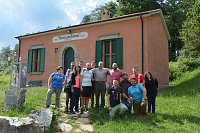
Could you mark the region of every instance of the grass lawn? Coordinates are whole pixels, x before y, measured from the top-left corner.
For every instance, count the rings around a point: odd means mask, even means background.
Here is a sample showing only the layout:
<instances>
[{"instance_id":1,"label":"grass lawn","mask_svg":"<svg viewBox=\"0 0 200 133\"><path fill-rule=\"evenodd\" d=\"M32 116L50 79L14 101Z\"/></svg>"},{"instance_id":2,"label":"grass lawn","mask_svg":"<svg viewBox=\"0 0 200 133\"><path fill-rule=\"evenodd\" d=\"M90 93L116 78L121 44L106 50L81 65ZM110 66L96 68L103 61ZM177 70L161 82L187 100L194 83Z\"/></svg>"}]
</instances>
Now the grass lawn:
<instances>
[{"instance_id":1,"label":"grass lawn","mask_svg":"<svg viewBox=\"0 0 200 133\"><path fill-rule=\"evenodd\" d=\"M116 117L111 120L108 115L109 111L106 109L99 111L95 111L95 110L90 113L90 118L93 122L96 130L96 132L110 132L108 133L125 132L129 133L132 132L137 132L141 133L146 132L175 132L197 133L200 132L200 68L194 71L186 73L179 79L170 83L171 87L166 90L161 90L158 94L156 101L156 114L150 114L145 118L136 118L130 114L125 114L123 119L118 118L120 117Z\"/></svg>"},{"instance_id":2,"label":"grass lawn","mask_svg":"<svg viewBox=\"0 0 200 133\"><path fill-rule=\"evenodd\" d=\"M197 70L183 74L179 79L170 83L171 87L166 90L161 90L158 94L156 101L156 114L150 114L145 118L135 118L133 115L126 113L121 120L117 115L114 119L110 119L108 114L109 112L107 107L102 110L91 110L89 117L93 124L95 128L95 132L110 132L108 133L125 132L129 133L132 132L137 132L141 133L146 132L174 132L196 133L200 132L200 72L200 68ZM14 116L25 117L29 114L30 110L44 108L45 104L46 93L48 88L46 87L31 87L27 88L26 99L25 106L21 109L17 109L13 110L11 109L6 112L4 109L4 97L5 89L9 87L9 76L0 76L0 115L9 116ZM59 114L59 111L54 110L54 112ZM54 96L51 103L54 103ZM53 129L53 125L51 128Z\"/></svg>"},{"instance_id":3,"label":"grass lawn","mask_svg":"<svg viewBox=\"0 0 200 133\"><path fill-rule=\"evenodd\" d=\"M8 75L6 76L1 76L0 79L0 115L3 116L8 116L12 117L14 116L23 117L27 117L31 110L39 109L43 108L44 110L45 104L46 95L48 88L46 87L29 87L27 88L26 97L24 105L24 107L19 109L8 109L6 112L4 108L4 103L5 89L7 89L9 88L10 76ZM54 103L55 98L55 94L54 96L53 94L51 103Z\"/></svg>"}]
</instances>

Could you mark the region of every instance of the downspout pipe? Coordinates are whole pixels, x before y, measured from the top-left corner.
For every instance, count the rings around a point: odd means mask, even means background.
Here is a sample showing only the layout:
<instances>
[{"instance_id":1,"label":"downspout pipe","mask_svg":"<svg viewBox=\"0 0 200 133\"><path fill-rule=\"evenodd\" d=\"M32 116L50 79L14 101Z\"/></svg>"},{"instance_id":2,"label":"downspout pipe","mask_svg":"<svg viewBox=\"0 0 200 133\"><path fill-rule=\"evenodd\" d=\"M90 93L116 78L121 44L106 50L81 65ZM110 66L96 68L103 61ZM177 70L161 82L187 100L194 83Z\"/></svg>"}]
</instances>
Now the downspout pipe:
<instances>
[{"instance_id":1,"label":"downspout pipe","mask_svg":"<svg viewBox=\"0 0 200 133\"><path fill-rule=\"evenodd\" d=\"M141 31L142 35L141 33L142 39L142 74L144 74L144 31L143 26L144 28L143 23L142 15L140 15L141 23Z\"/></svg>"},{"instance_id":2,"label":"downspout pipe","mask_svg":"<svg viewBox=\"0 0 200 133\"><path fill-rule=\"evenodd\" d=\"M20 53L21 41L18 37L17 39L19 40L18 51L18 61L19 63Z\"/></svg>"}]
</instances>

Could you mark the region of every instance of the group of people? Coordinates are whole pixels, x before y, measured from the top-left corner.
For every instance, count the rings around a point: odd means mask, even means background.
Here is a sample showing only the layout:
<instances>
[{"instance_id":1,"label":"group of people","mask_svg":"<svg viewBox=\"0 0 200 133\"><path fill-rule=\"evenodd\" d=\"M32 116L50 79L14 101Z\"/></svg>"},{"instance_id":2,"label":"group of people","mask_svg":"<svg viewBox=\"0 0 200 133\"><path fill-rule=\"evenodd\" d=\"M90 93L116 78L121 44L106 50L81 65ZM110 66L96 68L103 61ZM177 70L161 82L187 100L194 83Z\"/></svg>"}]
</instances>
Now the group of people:
<instances>
[{"instance_id":1,"label":"group of people","mask_svg":"<svg viewBox=\"0 0 200 133\"><path fill-rule=\"evenodd\" d=\"M137 116L146 116L146 106L148 103L148 113L155 113L155 101L158 89L158 83L156 78L154 78L150 72L146 72L145 75L138 73L138 68L133 66L133 75L129 76L126 72L122 73L122 71L118 68L117 63L112 63L112 69L104 68L104 64L102 61L98 62L98 66L96 69L96 64L93 60L91 63L86 63L84 68L84 62L81 60L77 66L74 62L71 62L71 69L68 69L65 75L62 73L64 69L60 66L57 67L57 72L50 75L48 82L48 90L46 100L46 107L49 108L52 94L55 92L55 107L59 107L60 95L64 85L64 91L66 94L66 111L73 113L77 112L82 114L84 111L88 111L88 105L90 99L90 105L92 109L94 106L94 94L96 98L95 107L98 109L104 108L105 104L105 100L106 90L107 90L107 101L109 112L110 117L114 117L118 109L119 111L119 117L126 111L130 113L133 113ZM110 88L106 89L107 75L110 75L109 87ZM98 102L101 95L101 104ZM124 79L120 82L121 78ZM80 113L79 110L79 104L80 106ZM69 105L69 100L70 102L70 108ZM133 106L133 111L131 110Z\"/></svg>"}]
</instances>

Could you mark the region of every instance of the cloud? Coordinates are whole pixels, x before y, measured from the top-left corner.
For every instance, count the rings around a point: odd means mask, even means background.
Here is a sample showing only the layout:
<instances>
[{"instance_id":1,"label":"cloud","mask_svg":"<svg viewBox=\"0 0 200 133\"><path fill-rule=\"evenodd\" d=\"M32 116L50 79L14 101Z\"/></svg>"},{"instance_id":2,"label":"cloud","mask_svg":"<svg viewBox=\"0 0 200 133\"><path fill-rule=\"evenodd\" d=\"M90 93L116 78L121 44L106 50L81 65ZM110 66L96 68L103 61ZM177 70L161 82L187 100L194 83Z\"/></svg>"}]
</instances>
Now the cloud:
<instances>
[{"instance_id":1,"label":"cloud","mask_svg":"<svg viewBox=\"0 0 200 133\"><path fill-rule=\"evenodd\" d=\"M77 4L69 4L65 2L66 3L62 2L60 4L60 8L63 12L64 10L65 16L65 20L69 20L67 21L70 22L70 25L79 24L84 15L88 12L91 11L91 8L88 7L86 3L85 5L85 2L81 0L78 0L79 3Z\"/></svg>"},{"instance_id":2,"label":"cloud","mask_svg":"<svg viewBox=\"0 0 200 133\"><path fill-rule=\"evenodd\" d=\"M95 2L92 0L88 0L86 4L90 7L96 7L97 2Z\"/></svg>"},{"instance_id":3,"label":"cloud","mask_svg":"<svg viewBox=\"0 0 200 133\"><path fill-rule=\"evenodd\" d=\"M19 14L21 10L19 9L23 9L24 5L24 2L21 0L16 1L18 2L13 2L13 0L1 0L0 3L0 13L1 11L0 17L5 17L3 18L7 20L8 19L16 20L19 19L20 15ZM12 21L11 22L12 24Z\"/></svg>"},{"instance_id":4,"label":"cloud","mask_svg":"<svg viewBox=\"0 0 200 133\"><path fill-rule=\"evenodd\" d=\"M86 14L90 14L93 9L97 6L95 5L99 4L100 0L61 0L57 1L51 0L33 0L35 1L29 0L16 0L18 1L10 0L0 0L0 19L1 17L0 26L0 36L1 34L0 43L0 51L4 45L5 46L11 45L11 47L15 47L13 46L18 43L18 40L14 38L14 37L26 34L27 33L31 33L35 32L48 30L56 28L58 26L65 26L79 24L84 16ZM101 2L105 1L106 0L102 0Z\"/></svg>"},{"instance_id":5,"label":"cloud","mask_svg":"<svg viewBox=\"0 0 200 133\"><path fill-rule=\"evenodd\" d=\"M62 0L62 3L67 4L71 3L71 0Z\"/></svg>"}]
</instances>

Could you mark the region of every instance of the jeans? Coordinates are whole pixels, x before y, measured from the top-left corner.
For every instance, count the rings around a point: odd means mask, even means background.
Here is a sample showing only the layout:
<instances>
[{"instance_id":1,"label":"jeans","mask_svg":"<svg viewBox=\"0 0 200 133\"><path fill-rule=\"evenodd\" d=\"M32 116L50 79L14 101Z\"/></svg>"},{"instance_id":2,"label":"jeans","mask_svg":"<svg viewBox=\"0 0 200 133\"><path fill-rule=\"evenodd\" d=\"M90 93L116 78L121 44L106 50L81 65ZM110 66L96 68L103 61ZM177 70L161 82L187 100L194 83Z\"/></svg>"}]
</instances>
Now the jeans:
<instances>
[{"instance_id":1,"label":"jeans","mask_svg":"<svg viewBox=\"0 0 200 133\"><path fill-rule=\"evenodd\" d=\"M73 92L70 100L70 111L73 111L74 106L75 108L75 110L78 111L78 105L80 94L80 88L73 87L74 91L74 94Z\"/></svg>"},{"instance_id":2,"label":"jeans","mask_svg":"<svg viewBox=\"0 0 200 133\"><path fill-rule=\"evenodd\" d=\"M156 93L154 94L147 94L148 104L148 111L150 114L151 110L151 106L152 108L152 113L155 113L155 102L157 94Z\"/></svg>"},{"instance_id":3,"label":"jeans","mask_svg":"<svg viewBox=\"0 0 200 133\"><path fill-rule=\"evenodd\" d=\"M127 109L126 105L125 105L121 103L119 104L114 107L112 107L112 109L109 113L109 114L112 119L115 115L118 109L120 112L119 111L119 115L122 115Z\"/></svg>"},{"instance_id":4,"label":"jeans","mask_svg":"<svg viewBox=\"0 0 200 133\"><path fill-rule=\"evenodd\" d=\"M51 98L53 93L55 92L55 107L59 107L60 97L60 96L62 89L58 88L49 88L47 93L46 102L46 107L49 107L50 105Z\"/></svg>"},{"instance_id":5,"label":"jeans","mask_svg":"<svg viewBox=\"0 0 200 133\"><path fill-rule=\"evenodd\" d=\"M122 101L122 103L126 105L128 109L127 111L130 113L131 113L132 102L129 100L125 100L127 101Z\"/></svg>"}]
</instances>

